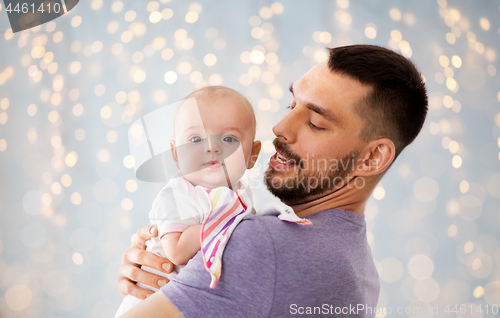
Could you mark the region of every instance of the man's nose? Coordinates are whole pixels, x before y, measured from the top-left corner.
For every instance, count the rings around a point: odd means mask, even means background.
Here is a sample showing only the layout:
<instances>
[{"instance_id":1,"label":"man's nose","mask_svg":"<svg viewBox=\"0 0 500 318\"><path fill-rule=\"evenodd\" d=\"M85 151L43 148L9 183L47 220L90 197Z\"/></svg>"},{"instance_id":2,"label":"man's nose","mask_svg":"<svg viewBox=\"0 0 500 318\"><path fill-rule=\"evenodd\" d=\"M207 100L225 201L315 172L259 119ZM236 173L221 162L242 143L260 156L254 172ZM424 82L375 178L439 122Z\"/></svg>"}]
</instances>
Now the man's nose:
<instances>
[{"instance_id":1,"label":"man's nose","mask_svg":"<svg viewBox=\"0 0 500 318\"><path fill-rule=\"evenodd\" d=\"M300 112L295 109L290 111L274 126L272 130L275 135L283 142L288 143L294 143L296 140L297 132L300 127Z\"/></svg>"}]
</instances>

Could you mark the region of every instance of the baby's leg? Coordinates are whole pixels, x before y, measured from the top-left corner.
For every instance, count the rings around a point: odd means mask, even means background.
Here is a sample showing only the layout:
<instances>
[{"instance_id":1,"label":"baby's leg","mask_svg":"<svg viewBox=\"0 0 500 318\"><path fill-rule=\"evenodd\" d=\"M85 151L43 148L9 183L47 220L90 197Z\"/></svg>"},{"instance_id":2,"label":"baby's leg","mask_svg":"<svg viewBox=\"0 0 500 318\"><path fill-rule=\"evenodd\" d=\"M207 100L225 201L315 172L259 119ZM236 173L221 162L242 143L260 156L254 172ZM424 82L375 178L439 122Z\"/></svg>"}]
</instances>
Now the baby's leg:
<instances>
[{"instance_id":1,"label":"baby's leg","mask_svg":"<svg viewBox=\"0 0 500 318\"><path fill-rule=\"evenodd\" d=\"M131 295L127 295L123 300L115 316L115 318L117 318L121 316L127 312L129 310L141 302L142 300Z\"/></svg>"},{"instance_id":2,"label":"baby's leg","mask_svg":"<svg viewBox=\"0 0 500 318\"><path fill-rule=\"evenodd\" d=\"M115 318L119 317L132 308L141 302L142 300L131 295L127 295L123 300L115 316ZM141 268L143 270L166 278L167 281L173 278L177 275L178 268L174 268L173 272L169 274L162 272L150 267L142 265ZM136 283L137 286L146 289L156 292L159 289L140 283Z\"/></svg>"},{"instance_id":3,"label":"baby's leg","mask_svg":"<svg viewBox=\"0 0 500 318\"><path fill-rule=\"evenodd\" d=\"M119 317L136 305L140 303L142 300L138 298L131 295L126 295L116 313L115 318ZM143 270L157 275L163 277L165 277L167 282L176 276L179 271L179 267L175 266L173 271L169 275L156 269L148 266L142 265L141 268ZM161 244L158 240L154 242L147 242L148 247L146 250L164 258L166 257L158 252L163 252ZM136 283L137 286L146 289L148 289L155 292L158 291L158 288L153 287L140 283ZM155 250L155 246L160 246L158 247ZM155 242L157 244L151 244Z\"/></svg>"}]
</instances>

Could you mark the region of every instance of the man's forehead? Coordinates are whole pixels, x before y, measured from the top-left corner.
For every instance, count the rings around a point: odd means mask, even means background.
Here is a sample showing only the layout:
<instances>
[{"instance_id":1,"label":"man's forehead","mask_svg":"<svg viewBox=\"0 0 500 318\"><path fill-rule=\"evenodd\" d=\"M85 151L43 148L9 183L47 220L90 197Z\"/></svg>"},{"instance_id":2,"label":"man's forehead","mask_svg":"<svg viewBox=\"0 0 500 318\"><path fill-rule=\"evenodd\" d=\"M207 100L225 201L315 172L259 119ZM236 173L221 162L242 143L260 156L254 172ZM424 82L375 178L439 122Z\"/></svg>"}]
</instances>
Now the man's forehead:
<instances>
[{"instance_id":1,"label":"man's forehead","mask_svg":"<svg viewBox=\"0 0 500 318\"><path fill-rule=\"evenodd\" d=\"M306 103L325 104L324 106L327 106L327 96L332 94L332 83L327 83L324 77L318 74L320 70L319 71L316 65L300 78L296 81L290 85L290 91L293 95L296 100L301 100Z\"/></svg>"},{"instance_id":2,"label":"man's forehead","mask_svg":"<svg viewBox=\"0 0 500 318\"><path fill-rule=\"evenodd\" d=\"M321 98L340 97L348 98L350 100L354 103L362 99L372 90L371 86L363 84L357 80L345 74L331 70L326 62L321 62L316 65L294 83L292 87L297 94L306 93L311 97Z\"/></svg>"},{"instance_id":3,"label":"man's forehead","mask_svg":"<svg viewBox=\"0 0 500 318\"><path fill-rule=\"evenodd\" d=\"M316 89L320 88L323 86L329 87L332 86L332 71L328 67L327 62L321 62L312 67L309 71L296 81L304 86L304 85L311 88Z\"/></svg>"}]
</instances>

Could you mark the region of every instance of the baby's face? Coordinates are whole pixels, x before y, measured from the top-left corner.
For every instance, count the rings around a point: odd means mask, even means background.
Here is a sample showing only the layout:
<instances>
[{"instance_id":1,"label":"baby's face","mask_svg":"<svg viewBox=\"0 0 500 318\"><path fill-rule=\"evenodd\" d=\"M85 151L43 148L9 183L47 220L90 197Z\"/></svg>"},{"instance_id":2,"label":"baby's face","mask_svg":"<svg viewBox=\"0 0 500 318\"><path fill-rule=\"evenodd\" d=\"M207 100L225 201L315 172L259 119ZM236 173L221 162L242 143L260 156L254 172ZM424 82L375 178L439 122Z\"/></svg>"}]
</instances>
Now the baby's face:
<instances>
[{"instance_id":1,"label":"baby's face","mask_svg":"<svg viewBox=\"0 0 500 318\"><path fill-rule=\"evenodd\" d=\"M177 162L183 176L194 185L199 185L209 188L215 188L221 186L228 186L227 174L233 187L243 175L248 165L253 144L254 130L254 120L253 115L238 96L226 95L191 99L186 100L178 111L175 124L175 152L177 156Z\"/></svg>"}]
</instances>

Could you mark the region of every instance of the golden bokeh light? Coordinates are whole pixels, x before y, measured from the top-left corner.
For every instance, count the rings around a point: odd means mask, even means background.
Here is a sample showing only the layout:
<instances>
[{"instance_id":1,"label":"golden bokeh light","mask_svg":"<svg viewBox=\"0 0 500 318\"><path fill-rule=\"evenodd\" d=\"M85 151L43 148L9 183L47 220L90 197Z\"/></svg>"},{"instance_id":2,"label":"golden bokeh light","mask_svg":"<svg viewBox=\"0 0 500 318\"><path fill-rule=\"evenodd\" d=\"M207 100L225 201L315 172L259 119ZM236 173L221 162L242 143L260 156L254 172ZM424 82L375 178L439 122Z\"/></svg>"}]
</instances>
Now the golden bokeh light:
<instances>
[{"instance_id":1,"label":"golden bokeh light","mask_svg":"<svg viewBox=\"0 0 500 318\"><path fill-rule=\"evenodd\" d=\"M78 160L78 156L76 152L72 151L73 152L68 153L65 158L65 162L67 166L72 167L76 164Z\"/></svg>"},{"instance_id":2,"label":"golden bokeh light","mask_svg":"<svg viewBox=\"0 0 500 318\"><path fill-rule=\"evenodd\" d=\"M76 192L73 192L70 197L71 201L74 205L80 205L82 201L82 197L81 197L80 193Z\"/></svg>"},{"instance_id":3,"label":"golden bokeh light","mask_svg":"<svg viewBox=\"0 0 500 318\"><path fill-rule=\"evenodd\" d=\"M444 0L434 0L424 9L416 3L381 3L373 10L355 1L339 0L317 6L313 2L299 6L277 1L243 6L239 2L215 3L150 0L141 2L91 0L80 4L63 17L17 33L8 28L8 19L0 37L0 150L6 194L0 198L0 270L5 274L2 281L3 301L7 317L60 315L107 317L116 314L116 271L129 239L148 214L155 195L164 184L139 181L139 165L164 151L170 157L169 141L155 139L148 114L182 100L190 92L201 87L223 85L233 88L251 101L258 124L255 138L263 143L257 163L249 172L256 211L270 199L262 181L271 155L275 154L274 139L291 97L287 87L315 64L329 60L328 48L361 43L384 46L410 59L419 69L429 97L429 110L421 134L403 151L383 184L376 185L365 207L366 235L382 285L379 303L381 308L396 306L398 301L416 306L449 303L465 304L475 309L480 304L499 305L500 249L496 235L500 222L498 207L500 173L500 92L498 86L498 5L466 6ZM142 146L144 157L132 155L129 145ZM285 127L290 136L305 133L298 127ZM93 304L86 295L98 291L101 297ZM168 119L161 123L162 136L168 136ZM100 270L99 283L89 272ZM453 274L442 276L443 269ZM391 316L380 312L378 318ZM385 248L392 245L389 256ZM82 284L80 277L89 277Z\"/></svg>"}]
</instances>

